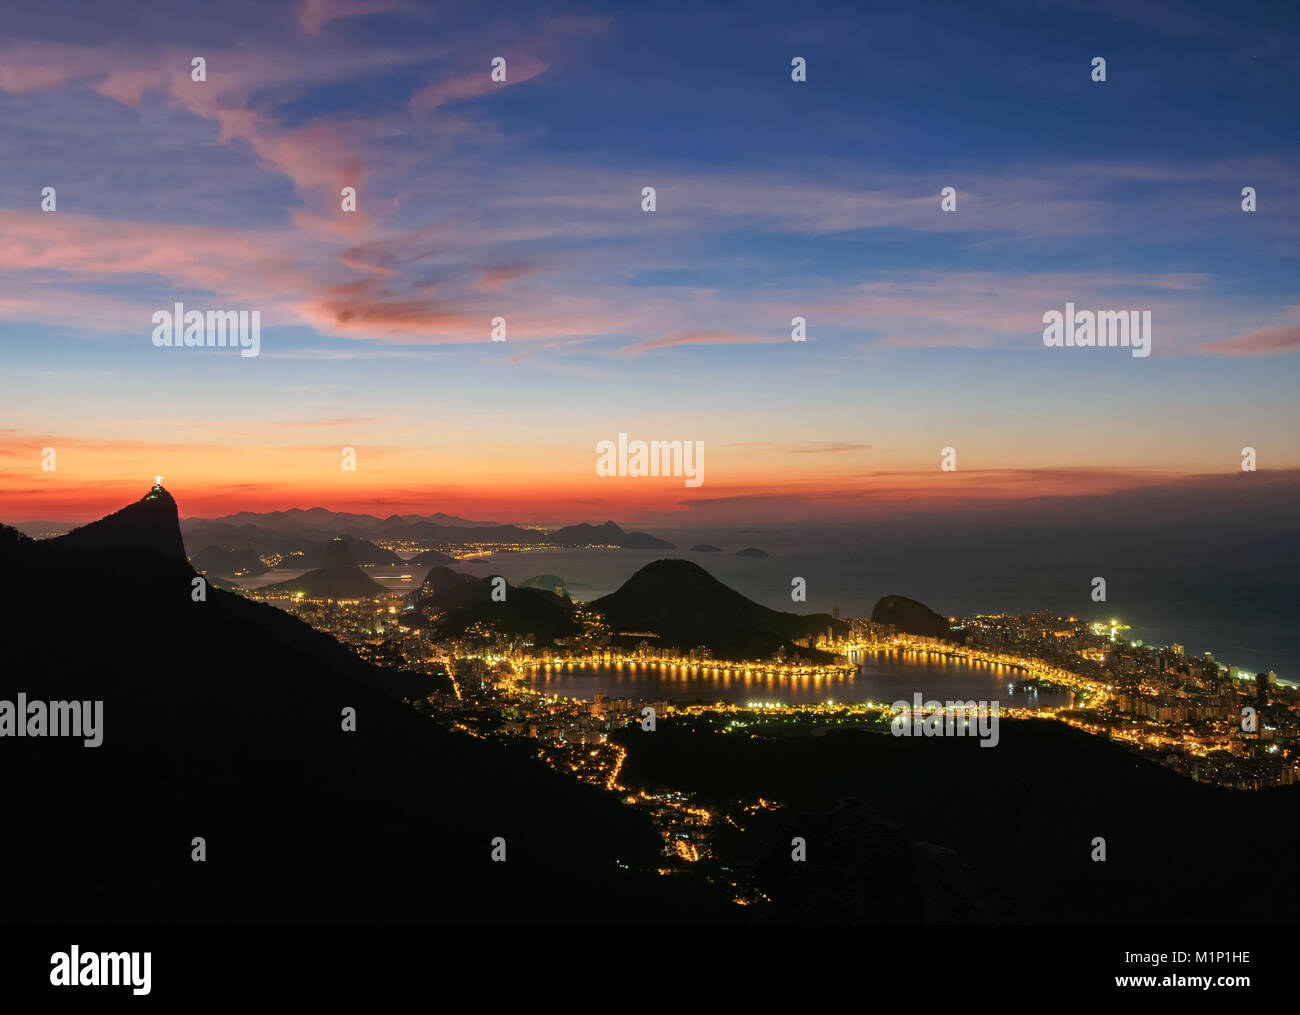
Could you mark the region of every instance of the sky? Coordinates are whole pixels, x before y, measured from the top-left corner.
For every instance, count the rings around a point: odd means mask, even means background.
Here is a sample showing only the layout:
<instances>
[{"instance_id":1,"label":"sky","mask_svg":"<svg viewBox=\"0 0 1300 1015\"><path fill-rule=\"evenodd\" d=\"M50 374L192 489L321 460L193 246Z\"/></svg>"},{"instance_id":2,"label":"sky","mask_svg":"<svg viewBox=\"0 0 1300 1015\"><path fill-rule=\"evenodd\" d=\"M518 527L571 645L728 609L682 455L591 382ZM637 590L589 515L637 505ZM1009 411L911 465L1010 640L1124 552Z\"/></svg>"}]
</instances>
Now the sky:
<instances>
[{"instance_id":1,"label":"sky","mask_svg":"<svg viewBox=\"0 0 1300 1015\"><path fill-rule=\"evenodd\" d=\"M1033 517L1046 509L1102 515L1141 502L1173 519L1265 498L1283 513L1300 505L1300 286L1300 18L1293 3L1050 2L958 4L434 4L400 0L12 5L0 34L0 519L85 521L141 496L159 473L187 517L305 506L545 522L726 523L958 515ZM1120 348L1046 348L1042 315L1071 303L1081 309L1151 311L1151 356ZM185 309L260 311L261 354L153 345L154 313ZM704 442L704 479L596 475L597 442L628 438ZM1242 472L1242 448L1255 448L1258 472ZM807 320L807 341L791 341L792 318ZM1255 188L1257 211L1242 211L1242 188ZM491 341L493 318L506 318L506 341ZM342 188L356 188L356 211L341 209ZM955 188L956 210L941 210L942 188ZM341 469L342 448L355 449L356 472ZM954 449L956 471L940 470L942 449Z\"/></svg>"}]
</instances>

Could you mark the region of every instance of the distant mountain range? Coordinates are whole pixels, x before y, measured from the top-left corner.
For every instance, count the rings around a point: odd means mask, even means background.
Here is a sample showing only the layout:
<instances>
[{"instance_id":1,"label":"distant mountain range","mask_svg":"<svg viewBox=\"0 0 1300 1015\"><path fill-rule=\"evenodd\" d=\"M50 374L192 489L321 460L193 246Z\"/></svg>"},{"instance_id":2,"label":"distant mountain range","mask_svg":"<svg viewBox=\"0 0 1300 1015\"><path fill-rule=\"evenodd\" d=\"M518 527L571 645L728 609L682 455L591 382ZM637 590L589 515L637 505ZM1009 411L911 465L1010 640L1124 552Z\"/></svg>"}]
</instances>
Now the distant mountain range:
<instances>
[{"instance_id":1,"label":"distant mountain range","mask_svg":"<svg viewBox=\"0 0 1300 1015\"><path fill-rule=\"evenodd\" d=\"M223 539L274 535L318 539L343 534L362 539L439 537L451 542L552 542L564 545L586 545L593 544L671 548L669 544L642 533L625 531L611 520L599 526L585 523L563 527L550 533L536 527L470 520L439 513L428 515L392 515L382 519L372 515L335 512L317 507L263 513L245 512L214 518L188 518L181 521L181 530L189 541L194 534L219 536Z\"/></svg>"},{"instance_id":2,"label":"distant mountain range","mask_svg":"<svg viewBox=\"0 0 1300 1015\"><path fill-rule=\"evenodd\" d=\"M404 515L391 515L382 519L374 515L337 512L318 507L307 509L296 508L265 513L245 512L209 519L189 518L181 520L182 532L199 523L222 524L237 528L248 525L264 530L297 534L309 529L326 534L347 531L369 536L388 533L414 524L425 523L447 526L472 527L493 527L500 523L468 520L439 512L429 515L410 514Z\"/></svg>"},{"instance_id":3,"label":"distant mountain range","mask_svg":"<svg viewBox=\"0 0 1300 1015\"><path fill-rule=\"evenodd\" d=\"M258 575L269 569L260 559L280 557L277 567L321 568L329 537L340 536L350 542L358 566L403 564L401 556L376 544L374 540L390 539L445 546L476 545L528 546L545 544L567 546L612 546L637 549L673 549L675 545L643 532L627 532L611 520L599 526L583 523L548 532L536 528L468 521L440 514L429 516L405 515L380 519L373 516L337 513L317 508L258 514L246 512L217 519L187 519L180 524L186 546L199 548L192 557L197 568L219 574ZM437 550L429 550L414 558L413 564L446 563L454 558Z\"/></svg>"}]
</instances>

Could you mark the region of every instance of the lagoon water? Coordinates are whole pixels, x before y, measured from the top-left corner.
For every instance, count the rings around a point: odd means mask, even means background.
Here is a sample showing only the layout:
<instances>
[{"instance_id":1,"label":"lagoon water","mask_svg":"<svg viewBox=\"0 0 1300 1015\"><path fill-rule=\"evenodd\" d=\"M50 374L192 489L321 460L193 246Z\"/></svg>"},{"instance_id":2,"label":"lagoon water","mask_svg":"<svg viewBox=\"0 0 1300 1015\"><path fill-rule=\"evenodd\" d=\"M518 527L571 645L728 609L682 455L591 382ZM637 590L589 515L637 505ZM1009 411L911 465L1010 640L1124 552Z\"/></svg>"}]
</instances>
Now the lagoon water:
<instances>
[{"instance_id":1,"label":"lagoon water","mask_svg":"<svg viewBox=\"0 0 1300 1015\"><path fill-rule=\"evenodd\" d=\"M651 701L729 701L741 705L753 702L803 704L911 701L914 693L920 692L924 700L997 701L1003 707L1035 708L1070 704L1069 693L1010 693L1008 684L1024 675L1009 667L924 654L893 652L870 653L852 660L859 665L856 673L844 676L794 677L701 667L662 666L654 663L611 665L567 665L531 668L526 674L531 687L542 692L589 700L598 695Z\"/></svg>"}]
</instances>

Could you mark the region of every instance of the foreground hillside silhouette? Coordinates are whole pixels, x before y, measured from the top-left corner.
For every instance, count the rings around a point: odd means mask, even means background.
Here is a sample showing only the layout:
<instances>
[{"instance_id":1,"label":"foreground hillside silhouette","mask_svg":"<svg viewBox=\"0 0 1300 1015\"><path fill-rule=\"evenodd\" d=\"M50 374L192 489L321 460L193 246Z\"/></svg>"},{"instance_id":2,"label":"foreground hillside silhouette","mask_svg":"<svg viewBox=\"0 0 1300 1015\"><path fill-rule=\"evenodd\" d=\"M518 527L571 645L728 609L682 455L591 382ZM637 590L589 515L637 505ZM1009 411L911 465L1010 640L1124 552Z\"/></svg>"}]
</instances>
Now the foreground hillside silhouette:
<instances>
[{"instance_id":1,"label":"foreground hillside silhouette","mask_svg":"<svg viewBox=\"0 0 1300 1015\"><path fill-rule=\"evenodd\" d=\"M209 588L207 602L195 602L171 496L154 493L108 518L43 544L0 528L0 606L11 663L4 668L0 698L103 699L104 744L93 750L64 737L0 740L12 821L0 841L0 861L12 876L0 919L9 922L655 921L728 915L714 896L634 870L654 864L659 841L643 816L595 788L566 779L511 749L445 731L400 703L400 695L427 693L420 678L369 667L333 640L278 610ZM508 862L490 862L491 839L506 838ZM340 731L342 708L357 709L357 732ZM207 861L191 862L191 839L206 838Z\"/></svg>"},{"instance_id":2,"label":"foreground hillside silhouette","mask_svg":"<svg viewBox=\"0 0 1300 1015\"><path fill-rule=\"evenodd\" d=\"M527 742L490 743L446 730L401 703L436 689L427 677L369 666L332 639L282 612L209 587L207 602L195 602L172 496L156 487L146 498L94 524L40 543L0 526L0 603L8 660L0 675L0 699L104 700L103 747L88 749L75 739L0 738L9 813L0 859L9 875L0 921L11 923L729 922L1285 923L1300 910L1300 786L1244 793L1193 783L1099 738L1047 721L1004 721L999 747L985 750L975 739L904 738L850 729L817 737L686 730L683 719L664 717L652 735L634 726L613 735L630 750L619 781L631 788L688 790L707 806L765 797L785 806L753 814L715 843L735 871L751 876L772 904L741 909L698 878L655 876L660 842L642 811L541 765ZM649 564L604 603L622 623L651 626L689 646L713 617L730 646L767 652L828 622L759 608L684 560ZM485 608L483 581L438 568L415 598L461 619ZM567 617L566 600L548 591L511 589L511 599ZM808 841L807 865L788 859L796 835ZM1095 835L1107 840L1107 863L1088 859ZM495 836L507 839L507 863L489 861ZM339 728L344 707L357 709L357 733ZM193 837L206 839L207 861L190 861Z\"/></svg>"},{"instance_id":3,"label":"foreground hillside silhouette","mask_svg":"<svg viewBox=\"0 0 1300 1015\"><path fill-rule=\"evenodd\" d=\"M773 908L765 917L781 922L848 921L886 924L981 921L1023 924L1294 924L1300 905L1295 859L1300 853L1300 785L1246 792L1193 782L1104 739L1049 720L1003 720L998 747L984 748L972 737L911 738L855 729L833 730L821 737L783 735L780 720L736 734L687 732L681 719L668 718L651 739L626 730L616 736L630 751L619 778L631 789L670 787L695 792L704 807L761 796L784 803L783 809L752 814L724 845L737 869L753 869ZM790 841L796 834L808 840L807 867L789 863ZM1092 862L1092 839L1106 838L1108 861Z\"/></svg>"}]
</instances>

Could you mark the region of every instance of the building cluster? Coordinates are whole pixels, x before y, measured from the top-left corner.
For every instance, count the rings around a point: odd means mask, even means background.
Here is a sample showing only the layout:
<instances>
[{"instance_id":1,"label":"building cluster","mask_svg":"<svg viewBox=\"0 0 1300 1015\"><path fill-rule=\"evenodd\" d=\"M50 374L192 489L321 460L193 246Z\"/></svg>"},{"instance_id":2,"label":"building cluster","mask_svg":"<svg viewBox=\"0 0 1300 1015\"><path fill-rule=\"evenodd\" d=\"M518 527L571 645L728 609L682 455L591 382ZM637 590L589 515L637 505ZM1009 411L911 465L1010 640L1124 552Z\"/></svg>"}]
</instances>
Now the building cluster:
<instances>
[{"instance_id":1,"label":"building cluster","mask_svg":"<svg viewBox=\"0 0 1300 1015\"><path fill-rule=\"evenodd\" d=\"M599 693L591 701L543 696L532 692L518 692L510 698L523 704L518 717L505 717L496 730L511 735L583 746L606 743L611 732L643 718L643 708L652 707L657 718L667 714L669 706L665 701L645 703L628 699L614 699Z\"/></svg>"},{"instance_id":2,"label":"building cluster","mask_svg":"<svg viewBox=\"0 0 1300 1015\"><path fill-rule=\"evenodd\" d=\"M1024 676L1016 685L1070 690L1071 706L1024 711L1025 715L1059 720L1130 746L1190 778L1238 788L1254 788L1300 782L1300 695L1294 687L1279 685L1273 672L1251 674L1215 659L1212 653L1188 654L1182 644L1156 648L1123 637L1128 628L1118 621L1096 622L1039 614L977 616L954 621L953 640L906 635L866 620L850 619L848 637L836 638L832 630L809 640L842 656L871 651L941 654L1018 668ZM650 632L612 632L600 617L579 606L580 633L540 651L530 637L483 633L441 642L407 610L404 596L396 594L358 601L276 600L276 604L334 636L377 665L451 676L455 691L438 707L455 711L454 721L480 734L529 738L551 751L604 749L612 731L642 718L643 702L599 697L590 702L548 698L521 685L518 675L530 667L578 665L634 665L810 676L849 666L847 662L823 666L781 659L740 664L714 660L706 647L684 651L656 644ZM573 771L603 780L611 763L600 754L600 765L583 760ZM658 701L655 715L665 715L669 705Z\"/></svg>"},{"instance_id":3,"label":"building cluster","mask_svg":"<svg viewBox=\"0 0 1300 1015\"><path fill-rule=\"evenodd\" d=\"M1167 723L1171 722L1184 723L1216 719L1226 719L1236 715L1236 695L1220 695L1188 694L1181 689L1173 693L1144 694L1137 688L1118 692L1114 695L1113 706L1115 711L1153 722Z\"/></svg>"},{"instance_id":4,"label":"building cluster","mask_svg":"<svg viewBox=\"0 0 1300 1015\"><path fill-rule=\"evenodd\" d=\"M1106 693L1075 708L1045 710L1041 713L1123 743L1190 778L1233 788L1256 789L1300 782L1300 691L1279 683L1273 671L1251 674L1216 660L1211 652L1191 656L1180 643L1158 649L1120 636L1128 627L1118 622L1090 622L1038 613L1024 616L973 617L960 622L967 644L1023 654L1070 670L1106 688Z\"/></svg>"}]
</instances>

